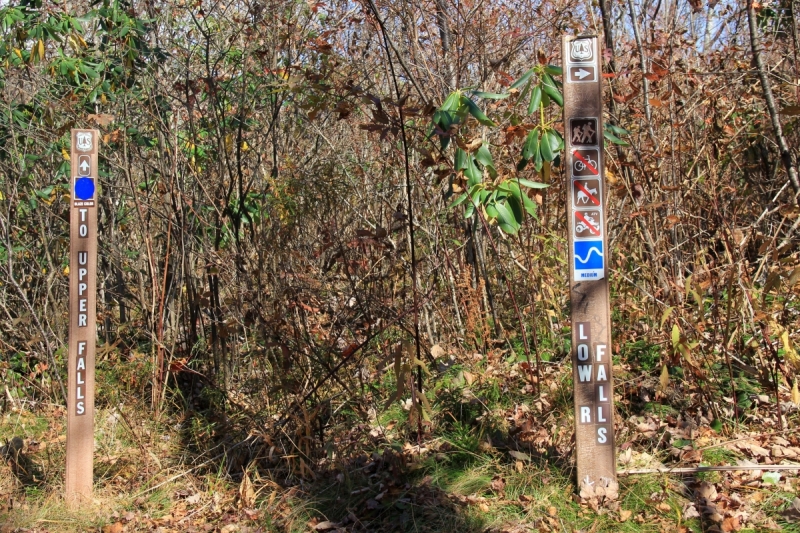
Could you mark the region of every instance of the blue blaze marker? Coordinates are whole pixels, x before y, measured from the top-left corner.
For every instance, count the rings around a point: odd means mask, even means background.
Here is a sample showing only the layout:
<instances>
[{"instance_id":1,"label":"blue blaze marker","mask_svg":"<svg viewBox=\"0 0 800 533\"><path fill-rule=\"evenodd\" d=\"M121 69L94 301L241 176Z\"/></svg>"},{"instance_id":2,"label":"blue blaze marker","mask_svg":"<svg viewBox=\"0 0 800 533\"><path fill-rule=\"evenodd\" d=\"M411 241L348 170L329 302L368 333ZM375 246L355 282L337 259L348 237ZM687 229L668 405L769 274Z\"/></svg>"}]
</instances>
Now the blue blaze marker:
<instances>
[{"instance_id":1,"label":"blue blaze marker","mask_svg":"<svg viewBox=\"0 0 800 533\"><path fill-rule=\"evenodd\" d=\"M93 198L95 191L95 186L93 178L81 177L75 180L75 195L77 199L82 200L89 200Z\"/></svg>"},{"instance_id":2,"label":"blue blaze marker","mask_svg":"<svg viewBox=\"0 0 800 533\"><path fill-rule=\"evenodd\" d=\"M574 247L574 281L582 281L604 279L604 249L602 240L592 240L590 241L576 241L573 243Z\"/></svg>"}]
</instances>

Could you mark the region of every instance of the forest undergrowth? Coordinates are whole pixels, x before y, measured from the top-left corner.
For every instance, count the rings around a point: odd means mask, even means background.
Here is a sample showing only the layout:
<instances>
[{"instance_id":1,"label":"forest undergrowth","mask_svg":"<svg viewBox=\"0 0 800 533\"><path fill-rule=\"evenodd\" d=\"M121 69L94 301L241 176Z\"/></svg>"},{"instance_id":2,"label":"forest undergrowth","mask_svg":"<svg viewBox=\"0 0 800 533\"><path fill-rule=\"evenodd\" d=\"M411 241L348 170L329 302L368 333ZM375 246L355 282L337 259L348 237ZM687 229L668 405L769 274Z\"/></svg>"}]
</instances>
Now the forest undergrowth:
<instances>
[{"instance_id":1,"label":"forest undergrowth","mask_svg":"<svg viewBox=\"0 0 800 533\"><path fill-rule=\"evenodd\" d=\"M800 44L797 0L702 3L698 0L407 1L203 0L9 0L0 8L0 532L266 531L429 532L799 532L800 396L800 179ZM616 493L577 484L575 463L567 207L560 39L565 35L598 35L604 105L596 133L606 175L596 177L605 204L611 308L616 448L620 487ZM72 128L95 128L99 135L98 201L97 358L93 500L75 509L64 502L69 267Z\"/></svg>"},{"instance_id":2,"label":"forest undergrowth","mask_svg":"<svg viewBox=\"0 0 800 533\"><path fill-rule=\"evenodd\" d=\"M16 403L3 415L0 438L11 443L18 437L24 445L13 452L6 447L1 487L3 531L55 532L66 531L431 531L517 532L536 531L794 531L800 518L797 471L780 468L800 463L796 390L780 390L781 424L778 420L774 399L755 377L739 376L739 402L686 381L678 373L662 375L655 366L661 346L634 342L619 346L615 357L618 459L620 486L618 499L576 493L571 455L574 450L571 367L556 357L544 364L539 394L532 395L530 367L518 353L498 342L485 353L435 347L438 367L429 369L432 388L425 392L432 411L422 419L409 400L385 407L379 400L397 387L392 368L385 369L364 392L360 406L343 406L320 427L320 418L298 413L309 423L281 442L274 439L279 416L261 416L257 406L223 405L213 389L202 387L190 408L177 382L169 394L171 405L154 421L140 395L133 394L130 385L143 379L141 366L108 358L101 366L100 402L105 406L96 413L95 496L93 503L71 510L63 501L64 408L48 403ZM729 470L680 472L702 466L728 466Z\"/></svg>"}]
</instances>

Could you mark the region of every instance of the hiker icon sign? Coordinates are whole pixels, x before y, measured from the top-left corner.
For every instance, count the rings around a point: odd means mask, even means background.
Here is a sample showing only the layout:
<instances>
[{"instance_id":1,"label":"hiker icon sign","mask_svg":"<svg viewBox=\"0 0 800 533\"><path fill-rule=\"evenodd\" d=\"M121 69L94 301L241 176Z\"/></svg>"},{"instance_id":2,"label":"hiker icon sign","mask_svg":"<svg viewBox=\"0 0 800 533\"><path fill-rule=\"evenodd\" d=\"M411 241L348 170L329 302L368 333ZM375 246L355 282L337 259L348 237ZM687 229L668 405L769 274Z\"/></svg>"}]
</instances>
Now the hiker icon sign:
<instances>
[{"instance_id":1,"label":"hiker icon sign","mask_svg":"<svg viewBox=\"0 0 800 533\"><path fill-rule=\"evenodd\" d=\"M569 128L570 144L573 146L598 146L598 137L597 118L573 118L569 120Z\"/></svg>"}]
</instances>

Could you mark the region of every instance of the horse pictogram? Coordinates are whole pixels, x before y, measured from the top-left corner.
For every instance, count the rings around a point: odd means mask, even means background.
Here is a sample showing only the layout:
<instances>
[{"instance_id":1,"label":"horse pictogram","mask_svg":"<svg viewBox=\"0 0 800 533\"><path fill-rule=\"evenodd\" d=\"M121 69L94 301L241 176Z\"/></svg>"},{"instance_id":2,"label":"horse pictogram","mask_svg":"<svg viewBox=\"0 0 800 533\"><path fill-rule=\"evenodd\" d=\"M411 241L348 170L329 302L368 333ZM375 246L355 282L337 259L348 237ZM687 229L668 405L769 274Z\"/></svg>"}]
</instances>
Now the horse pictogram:
<instances>
[{"instance_id":1,"label":"horse pictogram","mask_svg":"<svg viewBox=\"0 0 800 533\"><path fill-rule=\"evenodd\" d=\"M602 203L600 197L600 179L576 179L572 181L573 207L580 209L596 207L601 207Z\"/></svg>"},{"instance_id":2,"label":"horse pictogram","mask_svg":"<svg viewBox=\"0 0 800 533\"><path fill-rule=\"evenodd\" d=\"M587 205L592 197L596 197L597 192L597 188L587 188L585 192L583 190L579 190L577 194L577 199L576 204L580 204Z\"/></svg>"}]
</instances>

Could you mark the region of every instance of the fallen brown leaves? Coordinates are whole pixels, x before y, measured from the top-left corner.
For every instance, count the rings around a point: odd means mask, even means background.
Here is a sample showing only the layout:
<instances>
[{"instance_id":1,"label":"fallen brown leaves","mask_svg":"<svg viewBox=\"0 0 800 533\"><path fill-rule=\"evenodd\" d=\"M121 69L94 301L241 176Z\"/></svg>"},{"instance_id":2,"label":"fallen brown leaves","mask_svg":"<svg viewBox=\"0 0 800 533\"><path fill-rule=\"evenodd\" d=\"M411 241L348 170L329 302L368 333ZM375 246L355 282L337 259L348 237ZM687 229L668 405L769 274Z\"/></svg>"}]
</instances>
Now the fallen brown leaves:
<instances>
[{"instance_id":1,"label":"fallen brown leaves","mask_svg":"<svg viewBox=\"0 0 800 533\"><path fill-rule=\"evenodd\" d=\"M580 490L576 500L580 505L588 507L597 512L607 509L616 512L619 508L618 497L619 499L619 485L615 480L602 477L596 480L591 480L587 478L580 481Z\"/></svg>"}]
</instances>

